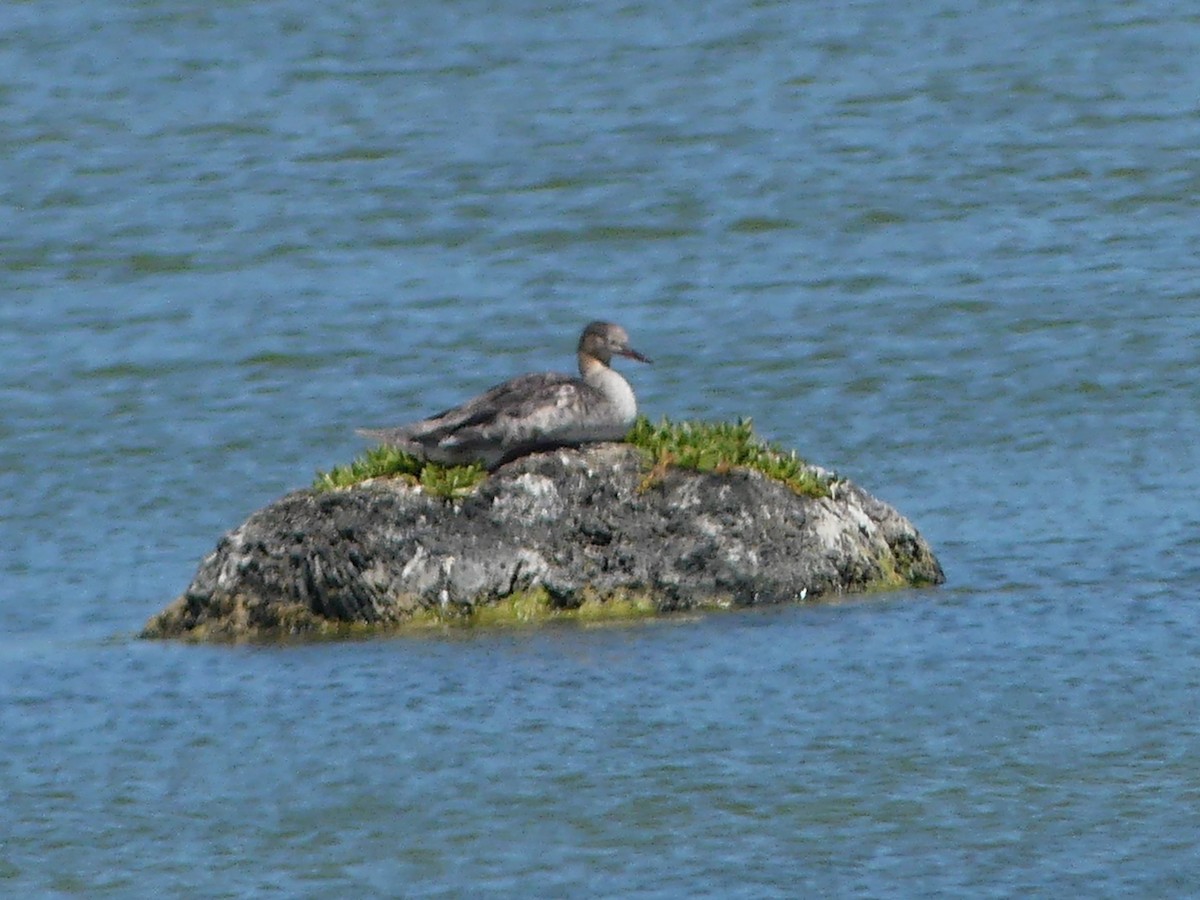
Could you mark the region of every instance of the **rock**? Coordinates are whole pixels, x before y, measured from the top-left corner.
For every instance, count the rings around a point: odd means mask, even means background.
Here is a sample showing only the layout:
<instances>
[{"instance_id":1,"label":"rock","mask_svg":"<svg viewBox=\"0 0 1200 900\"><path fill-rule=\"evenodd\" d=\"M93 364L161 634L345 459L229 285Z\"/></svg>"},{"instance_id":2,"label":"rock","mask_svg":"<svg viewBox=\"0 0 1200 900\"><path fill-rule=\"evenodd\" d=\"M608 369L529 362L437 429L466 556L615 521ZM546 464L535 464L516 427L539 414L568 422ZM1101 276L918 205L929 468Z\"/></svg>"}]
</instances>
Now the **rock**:
<instances>
[{"instance_id":1,"label":"rock","mask_svg":"<svg viewBox=\"0 0 1200 900\"><path fill-rule=\"evenodd\" d=\"M504 612L499 618L557 614L568 610L627 614L811 600L841 593L943 582L943 572L925 540L901 514L847 481L834 482L831 498L805 497L755 471L737 469L723 474L671 468L649 480L641 452L625 444L601 444L530 455L499 468L464 499L445 501L399 479L376 480L331 492L297 491L264 508L223 537L182 596L147 623L143 637L236 640L303 634L340 634Z\"/></svg>"}]
</instances>

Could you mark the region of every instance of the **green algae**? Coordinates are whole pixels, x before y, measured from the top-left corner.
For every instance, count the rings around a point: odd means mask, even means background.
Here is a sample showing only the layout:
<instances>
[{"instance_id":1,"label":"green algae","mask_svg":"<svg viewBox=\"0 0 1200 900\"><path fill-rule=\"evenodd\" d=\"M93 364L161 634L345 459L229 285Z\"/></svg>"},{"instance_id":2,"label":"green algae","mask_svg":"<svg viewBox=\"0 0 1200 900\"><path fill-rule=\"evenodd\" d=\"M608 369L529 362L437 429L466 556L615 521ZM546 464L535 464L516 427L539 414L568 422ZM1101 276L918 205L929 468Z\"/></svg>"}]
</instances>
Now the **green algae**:
<instances>
[{"instance_id":1,"label":"green algae","mask_svg":"<svg viewBox=\"0 0 1200 900\"><path fill-rule=\"evenodd\" d=\"M412 618L399 627L401 631L417 628L491 628L529 625L550 622L570 622L584 624L630 620L655 616L659 609L651 593L622 590L603 595L595 591L585 590L577 603L565 605L555 600L548 590L540 586L527 590L520 590L488 602L425 609L415 613Z\"/></svg>"},{"instance_id":2,"label":"green algae","mask_svg":"<svg viewBox=\"0 0 1200 900\"><path fill-rule=\"evenodd\" d=\"M534 627L552 622L585 626L623 622L655 617L660 611L651 592L619 590L604 594L586 588L572 606L556 601L547 589L541 586L478 603L414 608L416 597L403 597L396 607L412 611L379 621L346 621L324 618L300 603L282 603L260 611L253 622L248 614L248 601L242 596L227 598L200 621L187 620L187 602L181 598L150 620L138 636L144 639L176 638L191 643L261 644L365 639L436 632L449 633L515 627Z\"/></svg>"}]
</instances>

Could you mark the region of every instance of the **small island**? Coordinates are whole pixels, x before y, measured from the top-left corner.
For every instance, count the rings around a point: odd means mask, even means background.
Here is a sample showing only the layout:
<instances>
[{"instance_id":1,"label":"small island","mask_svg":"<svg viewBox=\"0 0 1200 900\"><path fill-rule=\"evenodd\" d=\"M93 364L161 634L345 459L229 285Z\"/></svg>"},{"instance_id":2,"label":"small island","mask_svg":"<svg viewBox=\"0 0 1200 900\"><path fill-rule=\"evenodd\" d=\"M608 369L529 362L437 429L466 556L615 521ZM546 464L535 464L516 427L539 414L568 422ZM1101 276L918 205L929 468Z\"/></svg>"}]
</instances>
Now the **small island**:
<instances>
[{"instance_id":1,"label":"small island","mask_svg":"<svg viewBox=\"0 0 1200 900\"><path fill-rule=\"evenodd\" d=\"M449 466L420 460L396 449L376 448L351 464L318 475L313 487L287 494L224 536L181 596L146 624L141 637L227 642L355 636L420 629L564 619L583 621L656 615L679 611L819 600L851 593L940 584L945 578L932 550L907 518L852 483L755 437L750 423L653 423L640 416L624 443L598 443L530 453L489 472L479 465Z\"/></svg>"}]
</instances>

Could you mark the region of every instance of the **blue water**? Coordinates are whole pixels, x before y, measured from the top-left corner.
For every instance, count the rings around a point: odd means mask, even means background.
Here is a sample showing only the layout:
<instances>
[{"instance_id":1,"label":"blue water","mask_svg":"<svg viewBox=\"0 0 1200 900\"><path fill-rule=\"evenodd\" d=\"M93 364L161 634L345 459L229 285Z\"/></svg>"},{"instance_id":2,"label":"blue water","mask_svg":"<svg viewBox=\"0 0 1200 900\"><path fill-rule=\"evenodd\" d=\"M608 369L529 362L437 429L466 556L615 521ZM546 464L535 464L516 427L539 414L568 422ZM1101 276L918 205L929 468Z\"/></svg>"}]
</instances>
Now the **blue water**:
<instances>
[{"instance_id":1,"label":"blue water","mask_svg":"<svg viewBox=\"0 0 1200 900\"><path fill-rule=\"evenodd\" d=\"M562 4L233 2L192 8L157 0L115 6L86 1L0 7L0 894L23 897L674 896L1188 896L1199 881L1200 491L1197 252L1200 245L1200 16L1169 2L949 3ZM858 482L911 517L935 547L950 579L942 589L601 628L553 627L282 648L194 647L136 641L138 628L185 587L201 558L250 512L361 451L352 429L414 419L524 370L570 367L575 334L591 318L618 320L656 365L625 369L650 417L754 418L759 432Z\"/></svg>"}]
</instances>

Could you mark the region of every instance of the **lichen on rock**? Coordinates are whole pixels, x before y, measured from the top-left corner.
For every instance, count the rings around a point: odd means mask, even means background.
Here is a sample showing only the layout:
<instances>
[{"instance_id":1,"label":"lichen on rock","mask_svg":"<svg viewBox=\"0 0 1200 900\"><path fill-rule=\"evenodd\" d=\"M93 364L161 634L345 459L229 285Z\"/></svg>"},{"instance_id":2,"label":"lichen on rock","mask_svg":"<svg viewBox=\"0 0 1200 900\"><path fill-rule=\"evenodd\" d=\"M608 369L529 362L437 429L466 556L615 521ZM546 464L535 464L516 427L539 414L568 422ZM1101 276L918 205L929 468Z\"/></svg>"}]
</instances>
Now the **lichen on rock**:
<instances>
[{"instance_id":1,"label":"lichen on rock","mask_svg":"<svg viewBox=\"0 0 1200 900\"><path fill-rule=\"evenodd\" d=\"M448 622L495 622L559 616L639 615L689 609L780 603L860 591L940 583L944 575L930 548L908 519L848 481L835 482L829 496L807 496L754 470L696 471L666 465L647 483L644 453L624 443L535 453L498 468L466 495L443 498L406 479L374 479L345 489L295 491L256 513L221 539L181 597L147 623L142 635L203 640L247 640L299 635L338 636Z\"/></svg>"}]
</instances>

